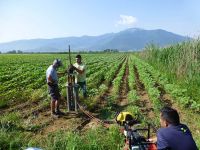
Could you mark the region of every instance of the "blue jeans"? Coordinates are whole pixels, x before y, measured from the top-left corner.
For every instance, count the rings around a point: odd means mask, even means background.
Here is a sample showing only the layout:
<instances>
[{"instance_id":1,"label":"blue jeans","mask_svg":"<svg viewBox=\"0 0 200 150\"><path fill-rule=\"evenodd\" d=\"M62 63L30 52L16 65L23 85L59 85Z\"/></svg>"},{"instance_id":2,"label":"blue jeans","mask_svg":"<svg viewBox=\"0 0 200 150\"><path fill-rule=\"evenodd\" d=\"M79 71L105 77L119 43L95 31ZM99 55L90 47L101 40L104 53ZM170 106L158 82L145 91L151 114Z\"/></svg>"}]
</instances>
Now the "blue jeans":
<instances>
[{"instance_id":1,"label":"blue jeans","mask_svg":"<svg viewBox=\"0 0 200 150\"><path fill-rule=\"evenodd\" d=\"M88 97L87 96L86 85L86 81L82 82L77 82L78 86L79 84L77 91L78 91L80 87L83 93L84 98Z\"/></svg>"}]
</instances>

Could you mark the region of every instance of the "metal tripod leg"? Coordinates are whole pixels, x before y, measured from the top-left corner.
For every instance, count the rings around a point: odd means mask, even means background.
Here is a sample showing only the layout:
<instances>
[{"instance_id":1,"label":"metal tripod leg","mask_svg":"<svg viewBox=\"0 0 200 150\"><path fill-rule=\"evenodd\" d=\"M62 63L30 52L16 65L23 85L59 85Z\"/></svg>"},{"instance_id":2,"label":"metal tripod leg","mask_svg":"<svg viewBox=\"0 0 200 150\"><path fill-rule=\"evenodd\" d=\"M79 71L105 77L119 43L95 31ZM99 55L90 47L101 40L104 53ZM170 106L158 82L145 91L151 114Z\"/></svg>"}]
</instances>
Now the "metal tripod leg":
<instances>
[{"instance_id":1,"label":"metal tripod leg","mask_svg":"<svg viewBox=\"0 0 200 150\"><path fill-rule=\"evenodd\" d=\"M67 91L66 89L67 95L67 107L68 111L77 111L77 107L78 95L78 86L79 85L75 84L75 78L74 74L68 74L68 82L66 88L67 86Z\"/></svg>"},{"instance_id":2,"label":"metal tripod leg","mask_svg":"<svg viewBox=\"0 0 200 150\"><path fill-rule=\"evenodd\" d=\"M70 111L69 100L70 102L69 98L69 95L68 84L66 87L67 99L67 111Z\"/></svg>"},{"instance_id":3,"label":"metal tripod leg","mask_svg":"<svg viewBox=\"0 0 200 150\"><path fill-rule=\"evenodd\" d=\"M75 110L74 97L73 90L73 86L71 85L67 85L67 107L68 111L74 111Z\"/></svg>"},{"instance_id":4,"label":"metal tripod leg","mask_svg":"<svg viewBox=\"0 0 200 150\"><path fill-rule=\"evenodd\" d=\"M74 97L75 111L79 110L78 109L77 106L77 102L79 98L78 95L78 85L76 84L74 84L73 89Z\"/></svg>"}]
</instances>

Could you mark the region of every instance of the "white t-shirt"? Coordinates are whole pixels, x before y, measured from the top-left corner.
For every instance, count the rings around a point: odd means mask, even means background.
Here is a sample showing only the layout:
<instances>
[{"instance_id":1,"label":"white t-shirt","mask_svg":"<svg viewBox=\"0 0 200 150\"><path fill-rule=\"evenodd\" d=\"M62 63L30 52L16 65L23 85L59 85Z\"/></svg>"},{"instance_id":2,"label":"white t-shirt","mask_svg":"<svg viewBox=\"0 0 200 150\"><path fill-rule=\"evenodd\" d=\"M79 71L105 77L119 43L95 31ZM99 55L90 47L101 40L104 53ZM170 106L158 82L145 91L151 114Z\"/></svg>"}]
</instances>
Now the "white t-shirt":
<instances>
[{"instance_id":1,"label":"white t-shirt","mask_svg":"<svg viewBox=\"0 0 200 150\"><path fill-rule=\"evenodd\" d=\"M48 84L48 77L51 76L52 80L53 78L54 84L58 84L58 78L56 69L52 66L54 65L50 65L47 70L46 73L46 79Z\"/></svg>"},{"instance_id":2,"label":"white t-shirt","mask_svg":"<svg viewBox=\"0 0 200 150\"><path fill-rule=\"evenodd\" d=\"M74 65L77 69L82 70L83 70L85 71L81 74L76 71L76 77L75 81L76 83L79 82L85 82L86 80L86 65L82 63L81 64L75 63Z\"/></svg>"}]
</instances>

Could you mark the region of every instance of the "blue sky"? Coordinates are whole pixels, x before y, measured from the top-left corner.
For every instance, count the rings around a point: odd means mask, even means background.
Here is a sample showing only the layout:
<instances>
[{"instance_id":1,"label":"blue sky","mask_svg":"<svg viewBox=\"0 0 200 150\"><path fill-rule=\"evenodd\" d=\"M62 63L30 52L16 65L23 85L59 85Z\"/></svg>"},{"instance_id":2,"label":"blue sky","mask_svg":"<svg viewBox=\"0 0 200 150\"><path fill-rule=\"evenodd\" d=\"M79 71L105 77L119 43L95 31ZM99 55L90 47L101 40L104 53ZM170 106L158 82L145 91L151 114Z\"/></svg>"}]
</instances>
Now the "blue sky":
<instances>
[{"instance_id":1,"label":"blue sky","mask_svg":"<svg viewBox=\"0 0 200 150\"><path fill-rule=\"evenodd\" d=\"M79 36L88 35L93 36L113 32L118 32L125 29L133 27L147 29L147 30L156 29L162 29L179 34L194 37L198 36L200 33L200 9L198 8L200 5L200 0L0 0L0 43L23 39L46 38L50 38L74 36Z\"/></svg>"}]
</instances>

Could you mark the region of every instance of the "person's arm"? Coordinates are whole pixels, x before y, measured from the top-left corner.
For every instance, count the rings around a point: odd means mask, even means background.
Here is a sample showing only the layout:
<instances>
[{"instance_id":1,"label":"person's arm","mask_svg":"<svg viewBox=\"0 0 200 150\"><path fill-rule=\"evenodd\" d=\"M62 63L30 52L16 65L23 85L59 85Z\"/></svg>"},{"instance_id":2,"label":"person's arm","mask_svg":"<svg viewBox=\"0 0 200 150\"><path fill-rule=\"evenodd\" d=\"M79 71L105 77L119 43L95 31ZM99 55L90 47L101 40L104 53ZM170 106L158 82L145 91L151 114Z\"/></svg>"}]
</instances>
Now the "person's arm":
<instances>
[{"instance_id":1,"label":"person's arm","mask_svg":"<svg viewBox=\"0 0 200 150\"><path fill-rule=\"evenodd\" d=\"M156 136L149 139L148 140L148 141L156 144L157 142L157 137ZM160 146L157 146L157 150L169 150L171 149L167 147L163 148L160 148ZM159 143L160 145L160 142Z\"/></svg>"},{"instance_id":2,"label":"person's arm","mask_svg":"<svg viewBox=\"0 0 200 150\"><path fill-rule=\"evenodd\" d=\"M60 77L66 74L66 72L61 72L57 73L58 77Z\"/></svg>"},{"instance_id":3,"label":"person's arm","mask_svg":"<svg viewBox=\"0 0 200 150\"><path fill-rule=\"evenodd\" d=\"M157 135L157 149L160 150L170 150L170 149L165 137L166 135L166 130L163 130L162 128L158 130Z\"/></svg>"},{"instance_id":4,"label":"person's arm","mask_svg":"<svg viewBox=\"0 0 200 150\"><path fill-rule=\"evenodd\" d=\"M83 74L85 70L85 66L82 70L77 68L73 65L74 71L75 69L78 73Z\"/></svg>"}]
</instances>

